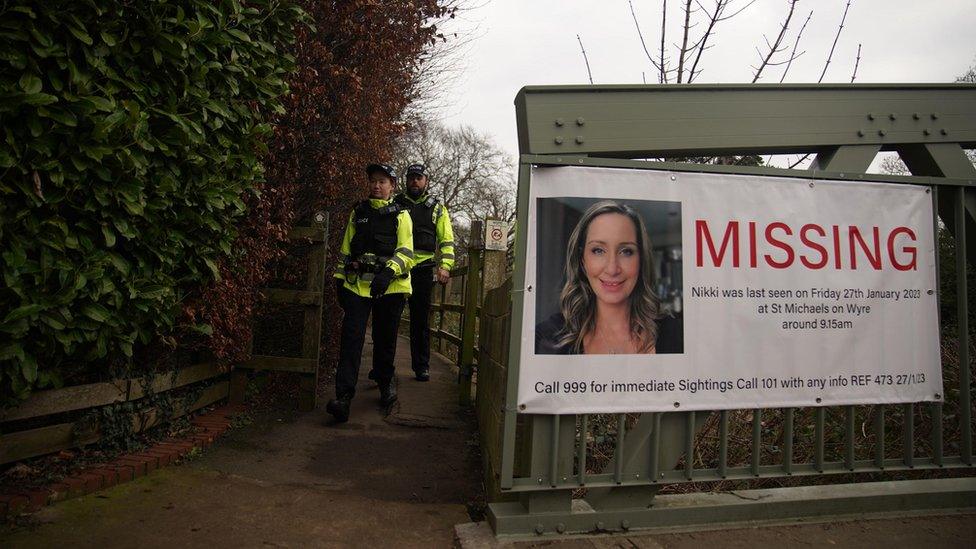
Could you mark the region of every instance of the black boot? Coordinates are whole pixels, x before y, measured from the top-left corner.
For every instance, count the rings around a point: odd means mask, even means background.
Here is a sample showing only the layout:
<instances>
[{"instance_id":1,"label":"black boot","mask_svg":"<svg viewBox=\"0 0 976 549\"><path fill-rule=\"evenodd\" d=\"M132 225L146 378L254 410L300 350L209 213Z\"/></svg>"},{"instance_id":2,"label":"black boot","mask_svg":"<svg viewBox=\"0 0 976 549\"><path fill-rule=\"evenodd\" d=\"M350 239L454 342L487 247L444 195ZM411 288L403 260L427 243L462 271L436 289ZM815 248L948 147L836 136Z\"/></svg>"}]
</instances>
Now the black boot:
<instances>
[{"instance_id":1,"label":"black boot","mask_svg":"<svg viewBox=\"0 0 976 549\"><path fill-rule=\"evenodd\" d=\"M397 393L395 380L392 379L385 382L380 382L379 386L380 390L380 404L385 407L388 407L397 401Z\"/></svg>"},{"instance_id":2,"label":"black boot","mask_svg":"<svg viewBox=\"0 0 976 549\"><path fill-rule=\"evenodd\" d=\"M351 399L348 397L341 397L328 401L326 411L334 417L337 423L343 423L348 421L350 411Z\"/></svg>"},{"instance_id":3,"label":"black boot","mask_svg":"<svg viewBox=\"0 0 976 549\"><path fill-rule=\"evenodd\" d=\"M415 379L418 381L425 382L429 381L430 377L429 372L429 368L423 368L415 371Z\"/></svg>"}]
</instances>

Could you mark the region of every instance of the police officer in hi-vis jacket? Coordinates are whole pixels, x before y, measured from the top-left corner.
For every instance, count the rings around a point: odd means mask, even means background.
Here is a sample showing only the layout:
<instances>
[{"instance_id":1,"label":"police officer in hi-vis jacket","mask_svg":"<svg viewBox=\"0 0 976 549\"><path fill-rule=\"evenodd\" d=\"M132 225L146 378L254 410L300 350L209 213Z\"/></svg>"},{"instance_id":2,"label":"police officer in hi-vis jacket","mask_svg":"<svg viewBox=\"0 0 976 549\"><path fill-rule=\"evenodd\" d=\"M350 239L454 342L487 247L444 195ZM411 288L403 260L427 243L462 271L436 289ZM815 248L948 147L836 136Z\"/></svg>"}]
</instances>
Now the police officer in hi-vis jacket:
<instances>
[{"instance_id":1,"label":"police officer in hi-vis jacket","mask_svg":"<svg viewBox=\"0 0 976 549\"><path fill-rule=\"evenodd\" d=\"M428 181L423 164L411 164L406 171L406 192L397 195L393 201L409 210L413 226L413 236L415 264L411 271L412 293L409 299L411 352L413 370L418 381L428 381L430 350L429 317L432 289L435 281L445 284L450 279L450 270L454 263L454 236L447 208L428 193Z\"/></svg>"},{"instance_id":2,"label":"police officer in hi-vis jacket","mask_svg":"<svg viewBox=\"0 0 976 549\"><path fill-rule=\"evenodd\" d=\"M394 362L398 325L407 296L411 293L410 270L414 263L413 229L409 213L401 206L393 202L392 195L396 181L394 169L386 164L370 164L367 168L369 199L360 202L350 215L341 246L339 263L335 273L337 300L345 313L341 329L339 360L336 377L336 398L327 404L327 411L340 423L348 420L351 401L355 393L368 318L372 313L373 373L379 386L382 405L388 406L396 401Z\"/></svg>"}]
</instances>

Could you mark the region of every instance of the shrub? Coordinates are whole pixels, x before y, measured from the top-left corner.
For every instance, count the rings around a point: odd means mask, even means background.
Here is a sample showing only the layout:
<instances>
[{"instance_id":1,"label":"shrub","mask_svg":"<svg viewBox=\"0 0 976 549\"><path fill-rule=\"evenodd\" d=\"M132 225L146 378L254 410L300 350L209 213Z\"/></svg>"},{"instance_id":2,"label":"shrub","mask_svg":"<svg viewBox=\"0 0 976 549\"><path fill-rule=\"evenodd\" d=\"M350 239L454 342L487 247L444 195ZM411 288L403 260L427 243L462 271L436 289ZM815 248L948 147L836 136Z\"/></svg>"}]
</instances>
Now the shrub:
<instances>
[{"instance_id":1,"label":"shrub","mask_svg":"<svg viewBox=\"0 0 976 549\"><path fill-rule=\"evenodd\" d=\"M281 97L287 90L286 78L294 69L294 57L283 52L304 12L288 3L271 0L178 0L163 2L96 0L51 3L11 0L0 9L0 167L0 273L0 403L25 396L32 388L58 384L59 372L73 364L107 366L109 357L133 357L133 348L171 331L179 316L179 305L189 292L219 277L221 263L234 265L236 228L264 175L260 159L272 127L266 122L271 112L282 112ZM192 327L205 333L211 329L203 324Z\"/></svg>"}]
</instances>

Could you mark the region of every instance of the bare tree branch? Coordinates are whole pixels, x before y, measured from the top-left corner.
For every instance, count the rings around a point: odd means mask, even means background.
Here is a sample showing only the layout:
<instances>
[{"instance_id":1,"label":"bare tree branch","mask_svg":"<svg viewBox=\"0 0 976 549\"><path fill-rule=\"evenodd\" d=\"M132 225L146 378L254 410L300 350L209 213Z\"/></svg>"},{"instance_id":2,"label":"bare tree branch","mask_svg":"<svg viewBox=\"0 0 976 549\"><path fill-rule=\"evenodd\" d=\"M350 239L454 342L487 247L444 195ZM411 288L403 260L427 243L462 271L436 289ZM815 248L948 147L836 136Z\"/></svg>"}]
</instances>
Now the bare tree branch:
<instances>
[{"instance_id":1,"label":"bare tree branch","mask_svg":"<svg viewBox=\"0 0 976 549\"><path fill-rule=\"evenodd\" d=\"M755 3L756 0L750 0L747 4L738 10L729 15L725 16L724 15L718 19L718 23L719 22L725 21L733 18L741 13L746 9ZM731 4L730 0L727 4ZM723 10L724 13L724 7Z\"/></svg>"},{"instance_id":2,"label":"bare tree branch","mask_svg":"<svg viewBox=\"0 0 976 549\"><path fill-rule=\"evenodd\" d=\"M790 21L795 10L795 5L798 0L788 0L789 4L789 11L785 19L781 25L781 30L776 40L770 46L768 54L762 58L762 62L756 69L752 82L753 83L758 81L763 71L770 63L770 61L775 54L782 50L780 46L787 30Z\"/></svg>"},{"instance_id":3,"label":"bare tree branch","mask_svg":"<svg viewBox=\"0 0 976 549\"><path fill-rule=\"evenodd\" d=\"M474 41L485 33L476 22L465 17L485 5L488 0L445 0L443 4L445 9L440 17L429 22L436 28L437 40L427 45L416 66L411 91L412 100L402 118L409 126L416 120L437 116L436 112L453 107L453 102L446 96L453 82L460 78L466 67L466 58Z\"/></svg>"},{"instance_id":4,"label":"bare tree branch","mask_svg":"<svg viewBox=\"0 0 976 549\"><path fill-rule=\"evenodd\" d=\"M708 39L714 31L715 26L721 19L721 15L730 0L716 0L715 9L709 17L708 26L700 39L696 45L698 49L689 74L688 83L691 83L698 72L696 69L704 51L707 49L706 44ZM703 11L705 9L699 4Z\"/></svg>"},{"instance_id":5,"label":"bare tree branch","mask_svg":"<svg viewBox=\"0 0 976 549\"><path fill-rule=\"evenodd\" d=\"M846 4L844 12L838 30L836 34L830 51L818 82L822 82L831 61L839 37L844 27L844 23L852 0L848 0Z\"/></svg>"},{"instance_id":6,"label":"bare tree branch","mask_svg":"<svg viewBox=\"0 0 976 549\"><path fill-rule=\"evenodd\" d=\"M801 157L795 162L789 165L789 169L793 169L794 168L809 158L810 154L808 153Z\"/></svg>"},{"instance_id":7,"label":"bare tree branch","mask_svg":"<svg viewBox=\"0 0 976 549\"><path fill-rule=\"evenodd\" d=\"M863 44L859 43L854 67L851 78L851 84L855 81L858 68L861 56L861 48Z\"/></svg>"},{"instance_id":8,"label":"bare tree branch","mask_svg":"<svg viewBox=\"0 0 976 549\"><path fill-rule=\"evenodd\" d=\"M679 50L679 55L677 73L677 83L682 83L683 79L683 74L685 59L688 54L688 41L690 29L691 6L692 0L686 0L684 9L685 13L685 19L684 23L682 44Z\"/></svg>"},{"instance_id":9,"label":"bare tree branch","mask_svg":"<svg viewBox=\"0 0 976 549\"><path fill-rule=\"evenodd\" d=\"M456 228L465 227L473 220L488 216L506 219L513 215L515 204L515 183L513 163L506 153L497 146L491 137L467 126L448 128L436 122L420 121L395 142L393 157L398 168L403 169L409 164L417 162L425 164L430 183L431 194L440 198L450 211Z\"/></svg>"},{"instance_id":10,"label":"bare tree branch","mask_svg":"<svg viewBox=\"0 0 976 549\"><path fill-rule=\"evenodd\" d=\"M593 84L593 80L591 70L590 72L590 67L586 53L581 40L579 34L577 34L577 38L581 47L582 54L585 62L590 84Z\"/></svg>"},{"instance_id":11,"label":"bare tree branch","mask_svg":"<svg viewBox=\"0 0 976 549\"><path fill-rule=\"evenodd\" d=\"M661 32L660 55L660 65L661 69L660 78L661 83L668 83L668 79L665 62L665 40L667 16L667 0L662 0L662 25Z\"/></svg>"},{"instance_id":12,"label":"bare tree branch","mask_svg":"<svg viewBox=\"0 0 976 549\"><path fill-rule=\"evenodd\" d=\"M780 80L780 84L784 81L794 59L798 57L797 51L799 42L802 35L813 14L813 10L812 9L797 35L795 41L789 60Z\"/></svg>"},{"instance_id":13,"label":"bare tree branch","mask_svg":"<svg viewBox=\"0 0 976 549\"><path fill-rule=\"evenodd\" d=\"M651 55L648 50L636 15L633 6L632 1L629 1L630 9L641 44L646 56L652 65L658 70L659 76L659 83L663 83L665 70L663 67L663 52L661 64L658 64ZM646 78L644 81L646 85Z\"/></svg>"}]
</instances>

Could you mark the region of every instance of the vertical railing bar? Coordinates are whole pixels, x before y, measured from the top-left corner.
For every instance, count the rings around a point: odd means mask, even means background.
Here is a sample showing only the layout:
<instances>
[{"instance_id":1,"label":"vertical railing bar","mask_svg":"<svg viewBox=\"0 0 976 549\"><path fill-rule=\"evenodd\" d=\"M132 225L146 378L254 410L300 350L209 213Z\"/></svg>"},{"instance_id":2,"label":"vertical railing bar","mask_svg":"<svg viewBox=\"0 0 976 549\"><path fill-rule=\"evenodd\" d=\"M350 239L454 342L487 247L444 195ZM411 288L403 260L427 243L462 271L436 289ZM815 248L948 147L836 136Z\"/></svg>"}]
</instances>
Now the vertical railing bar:
<instances>
[{"instance_id":1,"label":"vertical railing bar","mask_svg":"<svg viewBox=\"0 0 976 549\"><path fill-rule=\"evenodd\" d=\"M685 475L688 480L693 479L694 459L695 425L695 411L687 412L686 420L686 449L685 453L686 457L685 470Z\"/></svg>"},{"instance_id":2,"label":"vertical railing bar","mask_svg":"<svg viewBox=\"0 0 976 549\"><path fill-rule=\"evenodd\" d=\"M655 414L651 443L650 469L651 481L655 483L658 482L659 476L659 464L660 442L660 430L661 420L663 413L660 412Z\"/></svg>"},{"instance_id":3,"label":"vertical railing bar","mask_svg":"<svg viewBox=\"0 0 976 549\"><path fill-rule=\"evenodd\" d=\"M759 476L759 469L761 458L761 414L762 410L758 408L753 411L752 438L752 449L751 470L752 476Z\"/></svg>"},{"instance_id":4,"label":"vertical railing bar","mask_svg":"<svg viewBox=\"0 0 976 549\"><path fill-rule=\"evenodd\" d=\"M905 403L903 408L904 412L903 450L903 461L906 466L913 467L914 447L914 407L913 403Z\"/></svg>"},{"instance_id":5,"label":"vertical railing bar","mask_svg":"<svg viewBox=\"0 0 976 549\"><path fill-rule=\"evenodd\" d=\"M581 422L580 435L577 452L577 459L579 468L578 473L578 484L581 486L585 485L586 479L586 463L587 451L588 425L588 415L584 413L581 417Z\"/></svg>"},{"instance_id":6,"label":"vertical railing bar","mask_svg":"<svg viewBox=\"0 0 976 549\"><path fill-rule=\"evenodd\" d=\"M549 466L549 478L551 487L556 487L558 476L558 456L559 440L560 414L552 414L552 429L550 441Z\"/></svg>"},{"instance_id":7,"label":"vertical railing bar","mask_svg":"<svg viewBox=\"0 0 976 549\"><path fill-rule=\"evenodd\" d=\"M614 480L616 484L620 484L622 481L624 454L624 445L626 421L626 414L618 414L618 428L615 455Z\"/></svg>"},{"instance_id":8,"label":"vertical railing bar","mask_svg":"<svg viewBox=\"0 0 976 549\"><path fill-rule=\"evenodd\" d=\"M960 389L959 397L961 432L960 454L962 461L968 465L972 465L972 440L969 347L968 316L967 260L966 256L967 246L966 224L967 214L965 207L965 187L959 186L954 206L955 214L955 240L957 287L958 345Z\"/></svg>"},{"instance_id":9,"label":"vertical railing bar","mask_svg":"<svg viewBox=\"0 0 976 549\"><path fill-rule=\"evenodd\" d=\"M448 283L440 286L440 302L441 306L439 310L438 331L438 350L442 355L444 352L444 340L443 335L444 327L445 311L444 306L447 302L447 288L450 281Z\"/></svg>"},{"instance_id":10,"label":"vertical railing bar","mask_svg":"<svg viewBox=\"0 0 976 549\"><path fill-rule=\"evenodd\" d=\"M880 469L884 469L885 453L885 405L877 405L875 408L874 432L875 436L875 466Z\"/></svg>"},{"instance_id":11,"label":"vertical railing bar","mask_svg":"<svg viewBox=\"0 0 976 549\"><path fill-rule=\"evenodd\" d=\"M825 408L821 407L817 407L815 413L815 419L816 423L815 428L815 452L814 459L815 469L820 472L823 472L824 454L824 443L825 435L824 431L825 419Z\"/></svg>"},{"instance_id":12,"label":"vertical railing bar","mask_svg":"<svg viewBox=\"0 0 976 549\"><path fill-rule=\"evenodd\" d=\"M853 465L855 457L855 407L851 405L846 407L846 425L845 448L845 467L849 470L853 470Z\"/></svg>"},{"instance_id":13,"label":"vertical railing bar","mask_svg":"<svg viewBox=\"0 0 976 549\"><path fill-rule=\"evenodd\" d=\"M942 402L932 402L931 411L933 427L932 432L933 462L940 467L944 465L943 446L943 417ZM940 186L932 184L931 189L933 213L933 224L934 246L936 250L940 249L939 203ZM937 282L941 280L941 268L939 260L935 261L936 281L934 289L936 301L936 310L938 321L940 342L942 337L941 298L940 284ZM937 399L941 399L943 395L935 395Z\"/></svg>"},{"instance_id":14,"label":"vertical railing bar","mask_svg":"<svg viewBox=\"0 0 976 549\"><path fill-rule=\"evenodd\" d=\"M793 436L794 408L785 408L784 440L783 465L784 472L788 475L792 475L793 453Z\"/></svg>"},{"instance_id":15,"label":"vertical railing bar","mask_svg":"<svg viewBox=\"0 0 976 549\"><path fill-rule=\"evenodd\" d=\"M720 412L719 447L719 454L718 473L720 477L725 478L727 471L728 445L729 423L729 413L726 409Z\"/></svg>"}]
</instances>

